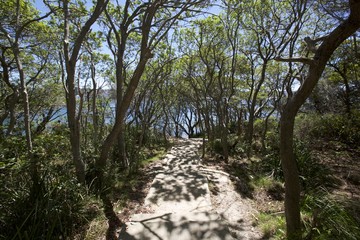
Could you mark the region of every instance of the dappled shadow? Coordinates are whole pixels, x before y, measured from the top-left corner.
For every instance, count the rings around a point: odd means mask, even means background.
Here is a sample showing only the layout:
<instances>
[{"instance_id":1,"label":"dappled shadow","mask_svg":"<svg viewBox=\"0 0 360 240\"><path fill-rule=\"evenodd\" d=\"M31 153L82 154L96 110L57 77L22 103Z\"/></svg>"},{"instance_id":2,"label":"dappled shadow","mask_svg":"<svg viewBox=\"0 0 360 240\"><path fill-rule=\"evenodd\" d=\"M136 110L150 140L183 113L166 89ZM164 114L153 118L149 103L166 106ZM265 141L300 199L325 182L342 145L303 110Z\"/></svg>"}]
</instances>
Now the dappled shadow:
<instances>
[{"instance_id":1,"label":"dappled shadow","mask_svg":"<svg viewBox=\"0 0 360 240\"><path fill-rule=\"evenodd\" d=\"M180 140L180 142L169 151L163 161L162 168L155 177L145 201L145 205L150 207L154 212L151 214L141 214L133 215L131 222L127 223L127 228L123 229L118 238L124 240L141 239L192 239L196 240L205 239L233 239L231 236L226 224L222 221L218 214L211 211L212 209L207 178L199 170L199 163L200 159L196 152L201 143L193 140Z\"/></svg>"},{"instance_id":2,"label":"dappled shadow","mask_svg":"<svg viewBox=\"0 0 360 240\"><path fill-rule=\"evenodd\" d=\"M157 239L161 240L176 239L184 239L193 240L212 239L227 240L233 239L230 234L229 230L216 214L216 218L213 213L194 213L188 216L184 215L180 216L169 213L156 216L151 216L138 221L131 222L131 231L125 231L125 229L120 233L119 240L128 240L139 239L144 240Z\"/></svg>"},{"instance_id":3,"label":"dappled shadow","mask_svg":"<svg viewBox=\"0 0 360 240\"><path fill-rule=\"evenodd\" d=\"M179 173L181 172L170 175L162 174L162 176L156 179L152 186L155 190L154 195L149 198L149 201L157 205L158 200L161 199L167 201L179 201L184 200L188 201L199 198L207 193L206 186L203 184L206 184L206 179L201 175L194 172Z\"/></svg>"},{"instance_id":4,"label":"dappled shadow","mask_svg":"<svg viewBox=\"0 0 360 240\"><path fill-rule=\"evenodd\" d=\"M251 183L251 180L252 172L250 171L249 164L245 163L233 163L232 165L228 165L227 169L226 170L233 173L237 178L234 182L235 187L236 189L240 194L243 198L248 198L253 199L253 196L254 188Z\"/></svg>"},{"instance_id":5,"label":"dappled shadow","mask_svg":"<svg viewBox=\"0 0 360 240\"><path fill-rule=\"evenodd\" d=\"M221 169L226 172L230 174L231 180L233 181L236 191L242 196L240 197L246 198L253 199L254 188L251 182L254 175L253 166L247 162L239 162L235 161L228 163L221 159L211 158L207 158L203 163L208 166L218 166L215 168Z\"/></svg>"},{"instance_id":6,"label":"dappled shadow","mask_svg":"<svg viewBox=\"0 0 360 240\"><path fill-rule=\"evenodd\" d=\"M249 236L245 235L247 234L243 235L241 234L249 231L244 225L245 223L244 219L240 219L235 223L231 223L233 224L227 223L227 224L229 231L232 237L237 240L241 240L246 239L246 240L251 239L258 239L260 238L249 238ZM260 239L265 239L266 238L262 238Z\"/></svg>"},{"instance_id":7,"label":"dappled shadow","mask_svg":"<svg viewBox=\"0 0 360 240\"><path fill-rule=\"evenodd\" d=\"M184 166L180 166L176 164L169 165L169 168L162 173L157 176L152 185L153 191L152 195L147 199L154 204L158 204L158 200L165 201L180 201L184 200L189 201L198 198L207 194L207 187L206 185L207 181L205 177L199 173L195 167L189 165L185 165L187 161L192 161L188 158L184 161L174 159L174 161L180 162L184 162Z\"/></svg>"},{"instance_id":8,"label":"dappled shadow","mask_svg":"<svg viewBox=\"0 0 360 240\"><path fill-rule=\"evenodd\" d=\"M257 228L254 227L254 215L257 211L253 208L252 204L253 200L247 200L241 197L241 195L235 190L233 182L230 178L229 174L223 171L208 168L202 170L207 173L209 181L209 187L212 194L212 202L213 206L220 215L223 220L227 223L229 230L234 239L260 239L261 235Z\"/></svg>"},{"instance_id":9,"label":"dappled shadow","mask_svg":"<svg viewBox=\"0 0 360 240\"><path fill-rule=\"evenodd\" d=\"M200 160L196 153L198 145L193 143L195 141L184 140L179 144L171 149L164 160L163 169L155 178L146 201L153 206L160 206L165 211L174 211L174 207L178 209L182 207L186 207L192 211L201 209L202 210L211 205L208 194L207 178L198 170L198 165Z\"/></svg>"}]
</instances>

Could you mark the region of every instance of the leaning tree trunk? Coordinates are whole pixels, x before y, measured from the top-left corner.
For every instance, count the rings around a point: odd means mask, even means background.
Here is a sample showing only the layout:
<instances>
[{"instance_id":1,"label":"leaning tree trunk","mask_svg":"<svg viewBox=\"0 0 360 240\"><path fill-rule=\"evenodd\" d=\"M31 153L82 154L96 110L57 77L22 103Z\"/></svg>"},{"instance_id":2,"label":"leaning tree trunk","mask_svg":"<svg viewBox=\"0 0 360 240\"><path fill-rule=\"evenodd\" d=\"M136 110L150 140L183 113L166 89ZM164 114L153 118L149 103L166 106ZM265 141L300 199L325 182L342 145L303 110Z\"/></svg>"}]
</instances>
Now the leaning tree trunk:
<instances>
[{"instance_id":1,"label":"leaning tree trunk","mask_svg":"<svg viewBox=\"0 0 360 240\"><path fill-rule=\"evenodd\" d=\"M331 32L316 51L313 59L301 59L301 62L306 63L310 65L307 76L300 88L288 101L284 107L281 116L280 125L280 154L285 181L285 210L287 234L287 238L296 240L302 238L301 233L300 210L300 185L298 169L293 149L293 132L295 117L298 111L313 90L322 74L326 64L337 47L360 28L360 0L350 0L350 14L348 18ZM287 62L299 62L299 59L285 59L279 58L276 60Z\"/></svg>"}]
</instances>

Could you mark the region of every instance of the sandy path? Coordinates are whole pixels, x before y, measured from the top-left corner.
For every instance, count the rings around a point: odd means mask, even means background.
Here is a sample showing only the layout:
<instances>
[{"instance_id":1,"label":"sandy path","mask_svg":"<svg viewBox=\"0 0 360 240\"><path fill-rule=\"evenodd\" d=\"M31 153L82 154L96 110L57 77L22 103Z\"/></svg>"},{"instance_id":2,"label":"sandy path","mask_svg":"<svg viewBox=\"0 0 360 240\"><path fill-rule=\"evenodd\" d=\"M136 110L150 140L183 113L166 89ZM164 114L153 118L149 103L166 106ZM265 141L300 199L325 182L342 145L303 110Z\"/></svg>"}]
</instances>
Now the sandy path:
<instances>
[{"instance_id":1,"label":"sandy path","mask_svg":"<svg viewBox=\"0 0 360 240\"><path fill-rule=\"evenodd\" d=\"M120 234L119 239L127 240L128 239L158 239L195 240L206 239L221 240L234 239L231 235L227 223L221 217L211 203L211 198L206 174L201 170L200 159L197 155L197 150L201 145L201 140L193 140L180 140L168 153L162 161L163 166L154 179L144 204L148 208L152 209L154 213L148 214L136 214L132 216L130 221ZM220 215L224 215L223 211Z\"/></svg>"}]
</instances>

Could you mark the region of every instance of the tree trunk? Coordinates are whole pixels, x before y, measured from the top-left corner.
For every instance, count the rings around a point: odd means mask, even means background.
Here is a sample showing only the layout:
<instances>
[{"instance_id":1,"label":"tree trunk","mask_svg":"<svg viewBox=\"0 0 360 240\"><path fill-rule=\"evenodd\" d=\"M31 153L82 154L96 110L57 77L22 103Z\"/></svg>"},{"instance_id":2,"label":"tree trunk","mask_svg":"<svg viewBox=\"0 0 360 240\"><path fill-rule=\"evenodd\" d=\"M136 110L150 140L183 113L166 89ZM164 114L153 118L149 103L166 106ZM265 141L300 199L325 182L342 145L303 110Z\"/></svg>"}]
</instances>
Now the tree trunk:
<instances>
[{"instance_id":1,"label":"tree trunk","mask_svg":"<svg viewBox=\"0 0 360 240\"><path fill-rule=\"evenodd\" d=\"M96 79L95 76L96 74L93 53L91 53L91 76L93 88L92 91L92 102L91 106L92 110L92 119L93 127L92 142L95 152L95 154L98 154L99 144L98 145L99 133L99 115L97 105L97 96L98 92Z\"/></svg>"},{"instance_id":2,"label":"tree trunk","mask_svg":"<svg viewBox=\"0 0 360 240\"><path fill-rule=\"evenodd\" d=\"M121 129L118 136L118 140L119 156L119 161L122 166L122 167L127 168L130 166L129 161L127 157L126 151L125 136L125 124L123 120L122 124Z\"/></svg>"},{"instance_id":3,"label":"tree trunk","mask_svg":"<svg viewBox=\"0 0 360 240\"><path fill-rule=\"evenodd\" d=\"M81 141L80 124L80 120L81 119L77 118L76 109L77 104L76 97L74 81L75 82L74 76L68 73L67 80L67 87L68 93L66 97L67 113L68 125L70 132L70 138L71 150L73 161L75 168L77 178L80 183L85 184L85 164L82 159L81 154Z\"/></svg>"},{"instance_id":4,"label":"tree trunk","mask_svg":"<svg viewBox=\"0 0 360 240\"><path fill-rule=\"evenodd\" d=\"M218 110L220 114L219 116L220 132L221 142L222 144L223 156L226 163L228 160L229 154L228 143L228 139L227 118L227 102L225 102L221 107L219 103Z\"/></svg>"},{"instance_id":5,"label":"tree trunk","mask_svg":"<svg viewBox=\"0 0 360 240\"><path fill-rule=\"evenodd\" d=\"M237 134L240 139L243 131L242 126L243 123L242 120L243 116L242 118L243 114L243 109L240 109L238 118L237 123Z\"/></svg>"},{"instance_id":6,"label":"tree trunk","mask_svg":"<svg viewBox=\"0 0 360 240\"><path fill-rule=\"evenodd\" d=\"M265 151L266 149L266 135L268 128L268 122L270 117L274 112L276 110L276 106L274 106L274 107L267 115L265 119L264 124L262 135L261 137L262 151Z\"/></svg>"},{"instance_id":7,"label":"tree trunk","mask_svg":"<svg viewBox=\"0 0 360 240\"><path fill-rule=\"evenodd\" d=\"M80 130L80 119L77 119L76 109L77 107L76 93L75 84L75 71L76 61L74 62L71 61L69 53L69 23L68 25L69 17L68 1L64 1L64 46L65 64L67 77L66 78L66 97L67 115L68 125L70 132L70 140L72 156L75 167L76 175L79 182L83 184L85 183L85 164L82 160L81 155L81 147L80 143L81 139Z\"/></svg>"},{"instance_id":8,"label":"tree trunk","mask_svg":"<svg viewBox=\"0 0 360 240\"><path fill-rule=\"evenodd\" d=\"M346 75L346 68L344 65L344 74L343 78L345 86L345 97L344 101L346 108L346 112L349 118L351 118L351 110L352 106L351 101L350 95L351 97L351 89L349 85L348 79Z\"/></svg>"},{"instance_id":9,"label":"tree trunk","mask_svg":"<svg viewBox=\"0 0 360 240\"><path fill-rule=\"evenodd\" d=\"M5 134L7 136L11 135L15 127L16 121L16 104L18 103L20 95L19 91L16 89L14 89L14 92L10 95L8 100L9 100L7 107L8 107L9 114L9 118L10 118L8 127Z\"/></svg>"},{"instance_id":10,"label":"tree trunk","mask_svg":"<svg viewBox=\"0 0 360 240\"><path fill-rule=\"evenodd\" d=\"M214 136L212 132L211 127L209 113L206 108L206 111L208 112L203 112L203 116L204 122L205 127L208 138L208 140L211 144L214 140Z\"/></svg>"},{"instance_id":11,"label":"tree trunk","mask_svg":"<svg viewBox=\"0 0 360 240\"><path fill-rule=\"evenodd\" d=\"M12 85L11 86L10 79L9 70L10 66L6 62L4 54L4 50L0 59L2 68L1 82L6 84L1 84L2 86L0 87L5 87L5 85L11 89L12 93L5 98L5 108L3 113L1 114L0 119L0 139L2 138L4 134L7 136L11 134L15 126L16 121L15 110L16 106L19 101L20 94L18 88ZM9 123L7 128L5 132L4 129L4 122L9 116L10 118Z\"/></svg>"},{"instance_id":12,"label":"tree trunk","mask_svg":"<svg viewBox=\"0 0 360 240\"><path fill-rule=\"evenodd\" d=\"M42 120L38 125L35 131L34 135L38 135L44 131L46 129L46 125L50 122L51 118L55 115L53 114L57 112L55 111L53 106L51 106L49 110L48 110L46 115L44 115Z\"/></svg>"},{"instance_id":13,"label":"tree trunk","mask_svg":"<svg viewBox=\"0 0 360 240\"><path fill-rule=\"evenodd\" d=\"M82 159L81 154L81 142L80 121L81 111L76 112L77 105L75 80L76 62L77 62L81 47L91 27L106 7L108 0L98 0L94 9L89 18L82 27L73 44L71 55L70 54L69 33L70 35L69 23L70 15L68 5L69 1L65 0L63 3L64 23L64 37L63 46L65 59L66 75L67 73L66 82L66 99L68 123L70 134L71 151L78 181L83 184L85 183L85 164Z\"/></svg>"},{"instance_id":14,"label":"tree trunk","mask_svg":"<svg viewBox=\"0 0 360 240\"><path fill-rule=\"evenodd\" d=\"M284 174L285 180L285 213L287 224L287 233L288 239L301 239L301 233L300 210L300 188L299 173L294 153L293 152L293 130L296 113L288 113L292 109L285 109L280 119L280 155L282 162L282 166Z\"/></svg>"},{"instance_id":15,"label":"tree trunk","mask_svg":"<svg viewBox=\"0 0 360 240\"><path fill-rule=\"evenodd\" d=\"M150 54L145 54L140 61L129 83L125 93L121 101L117 100L116 114L116 118L115 123L109 134L105 140L101 148L100 156L95 163L98 178L98 182L100 189L103 184L103 176L108 156L113 145L122 128L122 123L125 118L126 112L130 104L141 77L145 69L146 64L150 57ZM147 51L147 49L143 49L143 51Z\"/></svg>"},{"instance_id":16,"label":"tree trunk","mask_svg":"<svg viewBox=\"0 0 360 240\"><path fill-rule=\"evenodd\" d=\"M248 146L247 153L248 157L250 157L252 153L252 149L253 133L254 129L255 113L255 109L258 95L262 85L264 83L268 60L267 59L263 59L263 63L262 68L260 79L254 91L249 111L249 119L248 124L247 135L246 139Z\"/></svg>"},{"instance_id":17,"label":"tree trunk","mask_svg":"<svg viewBox=\"0 0 360 240\"><path fill-rule=\"evenodd\" d=\"M349 18L333 30L324 40L317 50L313 59L309 63L310 67L307 76L298 91L289 99L282 112L280 123L280 154L285 180L285 211L287 231L287 238L296 240L301 238L300 205L300 198L299 175L293 149L293 134L295 117L298 111L311 93L322 74L326 64L337 47L345 40L360 28L360 0L350 0L350 13ZM294 62L297 60L285 59L286 62L292 61Z\"/></svg>"},{"instance_id":18,"label":"tree trunk","mask_svg":"<svg viewBox=\"0 0 360 240\"><path fill-rule=\"evenodd\" d=\"M165 107L163 107L163 111L165 116L164 124L162 128L162 134L164 139L166 143L168 142L167 135L168 122L169 120L168 115L165 109Z\"/></svg>"},{"instance_id":19,"label":"tree trunk","mask_svg":"<svg viewBox=\"0 0 360 240\"><path fill-rule=\"evenodd\" d=\"M24 120L25 133L26 137L27 155L28 160L30 163L30 167L31 177L33 182L32 189L30 193L30 196L38 197L39 189L39 182L38 165L37 158L33 158L33 147L31 130L30 119L30 113L29 96L27 90L25 75L20 54L20 47L18 41L18 37L17 35L14 42L9 40L12 46L12 50L15 58L17 68L19 73L20 85L20 93L23 102ZM21 2L17 1L17 25L20 26L20 15L21 17L20 8L20 3Z\"/></svg>"},{"instance_id":20,"label":"tree trunk","mask_svg":"<svg viewBox=\"0 0 360 240\"><path fill-rule=\"evenodd\" d=\"M27 148L29 155L33 148L32 143L31 131L30 120L30 113L29 98L26 84L24 71L21 59L20 58L20 49L18 41L16 38L15 42L10 42L12 46L12 48L16 63L19 72L20 84L20 93L22 97L23 102L24 120L25 132L26 136ZM17 1L17 23L19 27L20 25L20 3L21 2Z\"/></svg>"},{"instance_id":21,"label":"tree trunk","mask_svg":"<svg viewBox=\"0 0 360 240\"><path fill-rule=\"evenodd\" d=\"M222 128L221 133L221 139L222 145L223 155L225 162L227 162L229 157L229 151L228 147L227 134L228 136L227 131L228 131L226 126L223 125L221 128Z\"/></svg>"}]
</instances>

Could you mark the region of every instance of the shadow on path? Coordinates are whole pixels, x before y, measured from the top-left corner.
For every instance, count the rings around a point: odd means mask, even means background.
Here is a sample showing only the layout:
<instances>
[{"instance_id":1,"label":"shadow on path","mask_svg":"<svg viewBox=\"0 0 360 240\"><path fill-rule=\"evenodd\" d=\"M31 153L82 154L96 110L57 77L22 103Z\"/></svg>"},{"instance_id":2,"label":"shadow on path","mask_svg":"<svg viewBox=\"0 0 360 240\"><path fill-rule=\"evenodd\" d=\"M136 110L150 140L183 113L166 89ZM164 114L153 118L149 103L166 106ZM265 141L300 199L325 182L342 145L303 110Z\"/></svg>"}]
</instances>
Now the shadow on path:
<instances>
[{"instance_id":1,"label":"shadow on path","mask_svg":"<svg viewBox=\"0 0 360 240\"><path fill-rule=\"evenodd\" d=\"M151 214L139 214L135 215L131 218L131 222L127 223L127 228L122 230L119 239L126 240L140 239L144 240L151 239L161 239L192 240L209 239L218 240L223 239L227 240L232 238L225 223L221 219L219 215L212 211L210 195L207 178L199 170L199 163L200 159L196 153L201 144L201 140L180 140L179 143L170 150L163 161L163 168L155 178L145 200L145 204L155 211Z\"/></svg>"}]
</instances>

